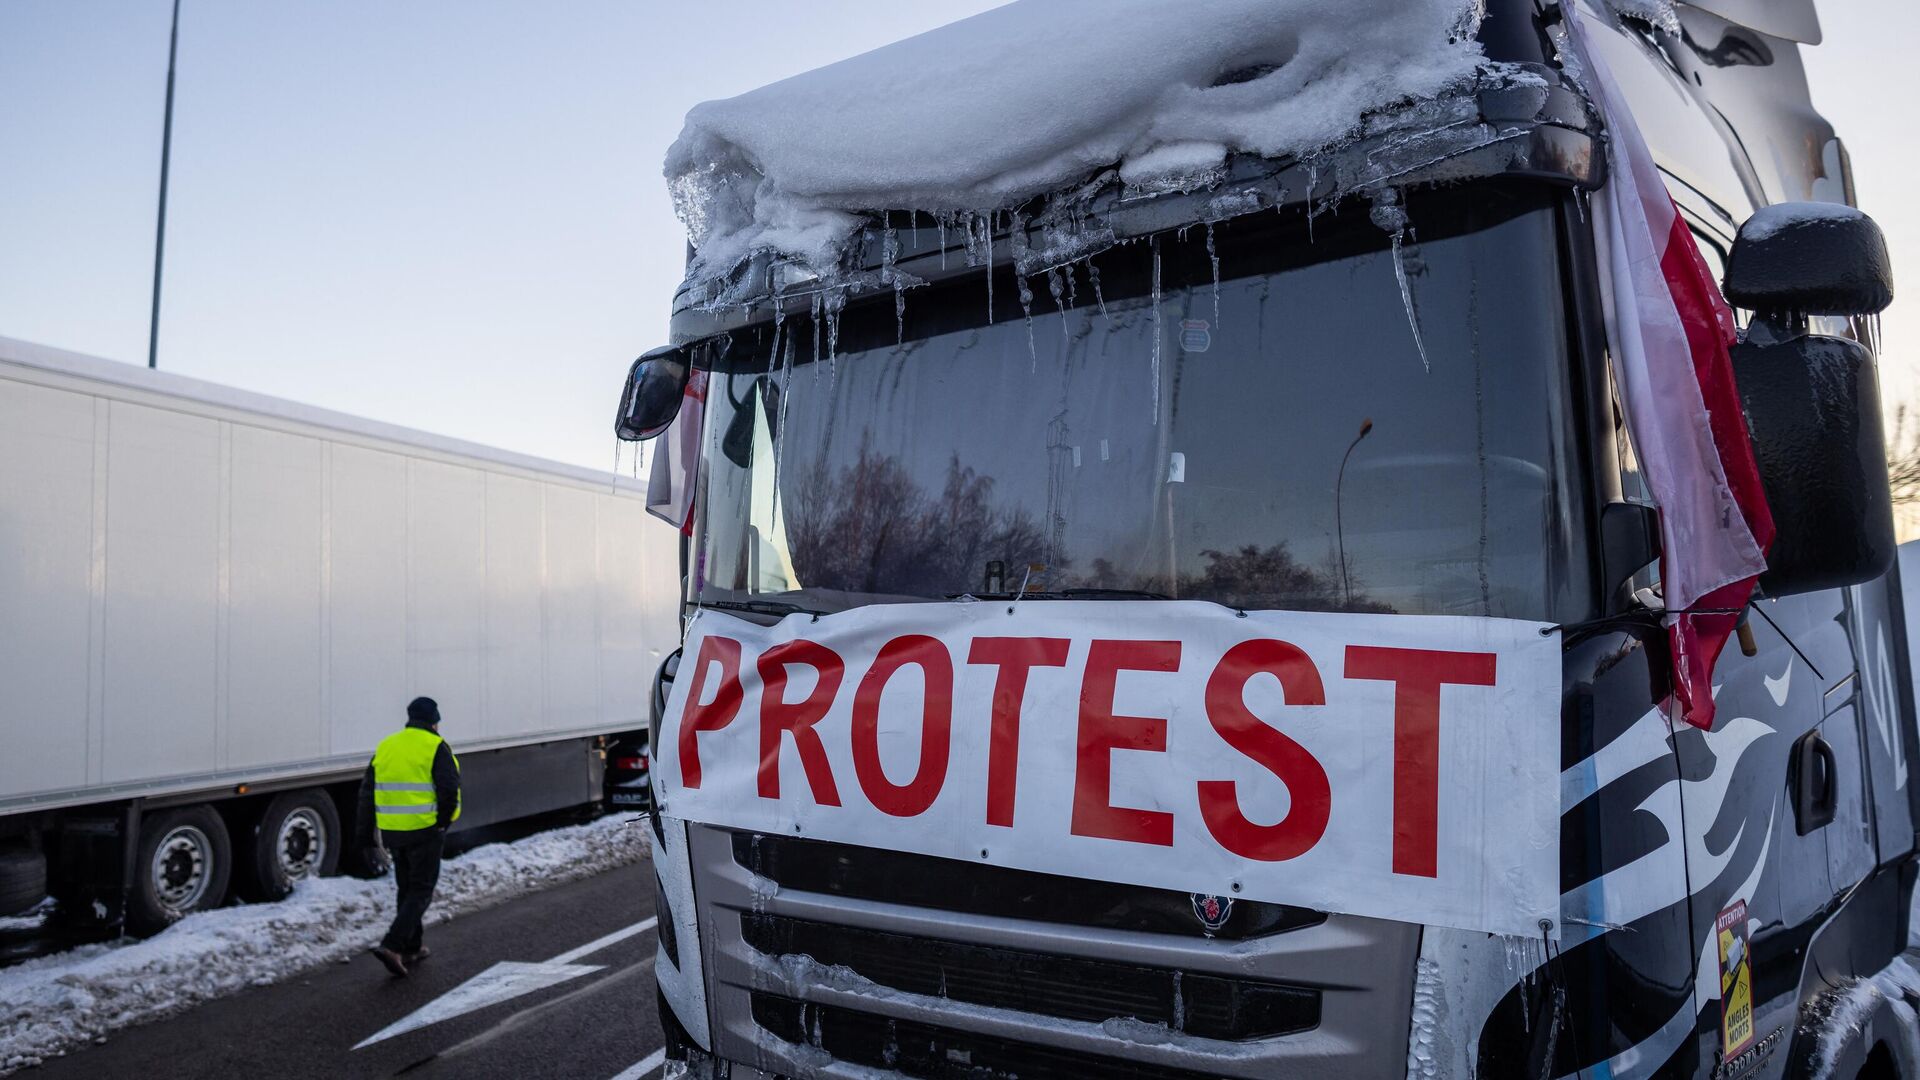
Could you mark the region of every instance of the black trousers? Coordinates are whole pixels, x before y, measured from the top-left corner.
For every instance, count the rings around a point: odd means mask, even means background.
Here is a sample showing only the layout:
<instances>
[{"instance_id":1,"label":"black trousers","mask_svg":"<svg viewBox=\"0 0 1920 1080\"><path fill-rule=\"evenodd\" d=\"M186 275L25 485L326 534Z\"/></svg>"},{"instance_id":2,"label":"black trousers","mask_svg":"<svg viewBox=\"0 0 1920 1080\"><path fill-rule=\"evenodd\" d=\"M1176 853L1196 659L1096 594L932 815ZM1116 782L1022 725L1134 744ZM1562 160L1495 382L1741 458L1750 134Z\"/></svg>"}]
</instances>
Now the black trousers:
<instances>
[{"instance_id":1,"label":"black trousers","mask_svg":"<svg viewBox=\"0 0 1920 1080\"><path fill-rule=\"evenodd\" d=\"M438 827L408 832L382 831L383 840L391 856L397 891L396 915L382 943L384 947L404 955L416 952L421 948L424 916L432 900L439 876L445 834Z\"/></svg>"}]
</instances>

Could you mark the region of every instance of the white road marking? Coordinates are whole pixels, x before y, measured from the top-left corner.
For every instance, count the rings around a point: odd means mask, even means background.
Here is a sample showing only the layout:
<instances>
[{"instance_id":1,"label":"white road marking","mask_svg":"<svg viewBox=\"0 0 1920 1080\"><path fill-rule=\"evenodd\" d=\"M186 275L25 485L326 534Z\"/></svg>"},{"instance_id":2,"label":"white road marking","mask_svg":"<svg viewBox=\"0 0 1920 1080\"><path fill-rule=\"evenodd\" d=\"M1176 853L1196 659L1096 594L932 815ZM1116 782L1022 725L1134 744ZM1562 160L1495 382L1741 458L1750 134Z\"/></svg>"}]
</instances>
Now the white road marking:
<instances>
[{"instance_id":1,"label":"white road marking","mask_svg":"<svg viewBox=\"0 0 1920 1080\"><path fill-rule=\"evenodd\" d=\"M641 1080L661 1068L665 1060L665 1049L661 1048L616 1076L611 1080Z\"/></svg>"},{"instance_id":2,"label":"white road marking","mask_svg":"<svg viewBox=\"0 0 1920 1080\"><path fill-rule=\"evenodd\" d=\"M639 922L552 958L549 963L562 964L571 963L627 939L652 929L657 923L657 917L650 917Z\"/></svg>"},{"instance_id":3,"label":"white road marking","mask_svg":"<svg viewBox=\"0 0 1920 1080\"><path fill-rule=\"evenodd\" d=\"M498 963L408 1016L390 1025L355 1046L354 1050L421 1028L602 970L598 965L522 963L508 961Z\"/></svg>"},{"instance_id":4,"label":"white road marking","mask_svg":"<svg viewBox=\"0 0 1920 1080\"><path fill-rule=\"evenodd\" d=\"M658 918L651 917L565 952L543 963L499 962L418 1010L374 1034L353 1048L357 1050L381 1041L547 988L602 970L604 965L581 965L576 961L652 929Z\"/></svg>"}]
</instances>

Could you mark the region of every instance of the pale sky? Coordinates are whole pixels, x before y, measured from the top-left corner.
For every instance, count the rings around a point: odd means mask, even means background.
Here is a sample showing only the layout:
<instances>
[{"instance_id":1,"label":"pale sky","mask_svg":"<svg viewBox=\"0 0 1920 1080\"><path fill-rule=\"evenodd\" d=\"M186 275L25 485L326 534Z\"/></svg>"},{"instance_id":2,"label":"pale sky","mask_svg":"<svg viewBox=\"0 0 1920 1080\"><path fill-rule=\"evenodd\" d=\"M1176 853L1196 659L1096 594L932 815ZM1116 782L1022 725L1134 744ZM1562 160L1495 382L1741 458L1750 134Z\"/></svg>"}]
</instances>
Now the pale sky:
<instances>
[{"instance_id":1,"label":"pale sky","mask_svg":"<svg viewBox=\"0 0 1920 1080\"><path fill-rule=\"evenodd\" d=\"M465 0L183 1L160 365L171 371L590 467L612 466L611 415L626 362L666 339L668 308L684 262L684 240L659 172L686 110L995 6L1000 0L624 0L570 0L565 4ZM0 334L135 363L145 360L169 0L0 0ZM1908 53L1920 34L1920 7L1907 0L1825 0L1826 45L1805 50L1816 101L1851 147L1861 204L1887 228L1907 294L1920 292L1920 213L1905 195L1919 166L1920 68ZM1920 301L1904 300L1888 315L1883 371L1891 392L1910 398L1919 384L1908 341L1920 337Z\"/></svg>"}]
</instances>

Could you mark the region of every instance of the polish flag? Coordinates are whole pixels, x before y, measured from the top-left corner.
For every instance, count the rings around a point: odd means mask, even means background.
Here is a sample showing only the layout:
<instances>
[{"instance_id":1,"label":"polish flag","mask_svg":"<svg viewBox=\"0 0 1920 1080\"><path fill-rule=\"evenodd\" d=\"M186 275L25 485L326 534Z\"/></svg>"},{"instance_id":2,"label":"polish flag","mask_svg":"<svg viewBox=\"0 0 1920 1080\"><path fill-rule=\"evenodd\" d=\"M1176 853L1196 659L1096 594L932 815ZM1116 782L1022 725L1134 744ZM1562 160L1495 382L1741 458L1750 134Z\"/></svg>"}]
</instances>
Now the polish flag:
<instances>
[{"instance_id":1,"label":"polish flag","mask_svg":"<svg viewBox=\"0 0 1920 1080\"><path fill-rule=\"evenodd\" d=\"M657 441L648 486L646 505L648 512L671 523L685 535L691 536L693 529L694 494L698 475L700 443L708 381L708 372L697 370L690 373L680 410L671 428Z\"/></svg>"},{"instance_id":2,"label":"polish flag","mask_svg":"<svg viewBox=\"0 0 1920 1080\"><path fill-rule=\"evenodd\" d=\"M1677 702L1685 721L1706 730L1714 723L1712 670L1753 592L1775 534L1733 376L1729 348L1737 339L1733 317L1673 200L1618 86L1597 50L1586 47L1587 31L1576 3L1565 6L1589 91L1602 112L1609 139L1610 179L1593 201L1609 340L1641 471L1660 509L1664 546L1661 571Z\"/></svg>"}]
</instances>

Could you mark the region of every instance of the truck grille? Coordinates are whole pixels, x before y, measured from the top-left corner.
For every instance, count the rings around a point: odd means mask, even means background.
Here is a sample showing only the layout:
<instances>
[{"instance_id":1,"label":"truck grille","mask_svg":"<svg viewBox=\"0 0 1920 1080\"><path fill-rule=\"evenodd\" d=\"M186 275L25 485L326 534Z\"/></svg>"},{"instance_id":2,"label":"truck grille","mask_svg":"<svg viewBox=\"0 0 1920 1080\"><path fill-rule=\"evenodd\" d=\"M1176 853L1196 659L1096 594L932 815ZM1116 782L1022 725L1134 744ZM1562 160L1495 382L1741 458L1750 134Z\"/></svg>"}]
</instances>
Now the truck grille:
<instances>
[{"instance_id":1,"label":"truck grille","mask_svg":"<svg viewBox=\"0 0 1920 1080\"><path fill-rule=\"evenodd\" d=\"M1209 935L1193 913L1191 896L1187 893L1093 881L921 855L751 833L734 833L731 838L735 863L787 889L960 913L1086 926L1114 930L1246 941L1324 923L1324 913L1305 908L1247 901L1237 902L1226 925Z\"/></svg>"},{"instance_id":2,"label":"truck grille","mask_svg":"<svg viewBox=\"0 0 1920 1080\"><path fill-rule=\"evenodd\" d=\"M742 914L741 929L748 946L767 956L805 955L822 965L844 967L870 981L902 992L1091 1023L1130 1017L1208 1039L1239 1041L1310 1030L1319 1023L1320 994L1314 990L1173 970L913 937L764 914Z\"/></svg>"},{"instance_id":3,"label":"truck grille","mask_svg":"<svg viewBox=\"0 0 1920 1080\"><path fill-rule=\"evenodd\" d=\"M786 1042L817 1047L841 1062L894 1071L917 1080L1151 1080L1209 1080L1210 1074L1162 1068L1120 1059L1057 1049L788 999L757 992L751 996L751 1015L758 1026Z\"/></svg>"},{"instance_id":4,"label":"truck grille","mask_svg":"<svg viewBox=\"0 0 1920 1080\"><path fill-rule=\"evenodd\" d=\"M701 920L714 931L703 952L716 1056L776 1078L839 1075L830 1061L927 1080L1092 1080L1384 1076L1404 1071L1419 926L1239 900L1210 941L1191 893L1011 869L975 861L688 824L687 833Z\"/></svg>"}]
</instances>

